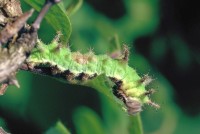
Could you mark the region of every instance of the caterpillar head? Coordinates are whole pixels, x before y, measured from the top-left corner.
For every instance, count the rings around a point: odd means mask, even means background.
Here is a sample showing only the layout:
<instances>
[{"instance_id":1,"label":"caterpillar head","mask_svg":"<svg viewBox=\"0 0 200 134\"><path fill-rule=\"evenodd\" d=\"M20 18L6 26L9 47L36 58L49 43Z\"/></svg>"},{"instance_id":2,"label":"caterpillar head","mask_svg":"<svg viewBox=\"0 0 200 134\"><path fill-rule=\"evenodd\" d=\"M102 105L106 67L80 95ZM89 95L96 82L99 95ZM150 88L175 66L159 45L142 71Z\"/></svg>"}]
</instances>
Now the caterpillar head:
<instances>
[{"instance_id":1,"label":"caterpillar head","mask_svg":"<svg viewBox=\"0 0 200 134\"><path fill-rule=\"evenodd\" d=\"M149 84L153 79L148 75L143 75L145 76L139 79L141 80L135 81L131 81L130 83L124 80L119 80L115 78L110 78L115 84L115 86L113 88L113 94L124 103L126 111L127 111L129 115L133 115L138 113L142 111L142 107L145 103L146 104L150 105L158 109L160 106L159 105L155 103L150 100L149 96L155 92L155 90L153 89L145 90L145 86Z\"/></svg>"}]
</instances>

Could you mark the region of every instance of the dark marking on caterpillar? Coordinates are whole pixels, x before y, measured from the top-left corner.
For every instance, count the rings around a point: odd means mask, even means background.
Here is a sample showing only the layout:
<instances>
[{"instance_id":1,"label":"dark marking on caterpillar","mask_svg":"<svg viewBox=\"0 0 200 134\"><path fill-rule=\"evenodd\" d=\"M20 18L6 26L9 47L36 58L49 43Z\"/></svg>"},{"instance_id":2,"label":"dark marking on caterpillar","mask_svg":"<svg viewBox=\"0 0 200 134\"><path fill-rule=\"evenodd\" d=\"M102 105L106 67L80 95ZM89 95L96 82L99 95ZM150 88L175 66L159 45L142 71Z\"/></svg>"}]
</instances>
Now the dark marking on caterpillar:
<instances>
[{"instance_id":1,"label":"dark marking on caterpillar","mask_svg":"<svg viewBox=\"0 0 200 134\"><path fill-rule=\"evenodd\" d=\"M63 75L65 78L66 79L69 81L71 81L75 79L75 75L69 70L65 70L67 71L64 71Z\"/></svg>"},{"instance_id":2,"label":"dark marking on caterpillar","mask_svg":"<svg viewBox=\"0 0 200 134\"><path fill-rule=\"evenodd\" d=\"M89 75L82 72L82 73L79 74L77 78L78 80L85 81L89 79L91 77Z\"/></svg>"},{"instance_id":3,"label":"dark marking on caterpillar","mask_svg":"<svg viewBox=\"0 0 200 134\"><path fill-rule=\"evenodd\" d=\"M119 99L123 101L125 104L126 102L126 98L127 98L121 89L119 89L117 85L114 85L112 89L114 90L112 90L114 95Z\"/></svg>"},{"instance_id":4,"label":"dark marking on caterpillar","mask_svg":"<svg viewBox=\"0 0 200 134\"><path fill-rule=\"evenodd\" d=\"M56 66L50 67L51 69L51 73L52 75L56 75L61 73L58 67Z\"/></svg>"},{"instance_id":5,"label":"dark marking on caterpillar","mask_svg":"<svg viewBox=\"0 0 200 134\"><path fill-rule=\"evenodd\" d=\"M134 100L127 96L120 87L122 86L123 82L120 80L115 79L117 78L110 78L115 84L112 89L114 95L119 99L123 101L127 108L128 113L131 114L135 114L142 111L142 107L141 103L136 100Z\"/></svg>"}]
</instances>

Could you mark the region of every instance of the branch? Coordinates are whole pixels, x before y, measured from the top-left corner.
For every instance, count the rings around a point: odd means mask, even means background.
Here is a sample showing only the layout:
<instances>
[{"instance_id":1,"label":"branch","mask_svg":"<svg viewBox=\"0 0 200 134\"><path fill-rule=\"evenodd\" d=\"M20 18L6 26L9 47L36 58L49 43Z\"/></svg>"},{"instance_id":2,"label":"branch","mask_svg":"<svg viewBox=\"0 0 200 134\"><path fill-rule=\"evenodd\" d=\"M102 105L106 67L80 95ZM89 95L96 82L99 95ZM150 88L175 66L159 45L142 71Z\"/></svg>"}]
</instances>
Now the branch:
<instances>
[{"instance_id":1,"label":"branch","mask_svg":"<svg viewBox=\"0 0 200 134\"><path fill-rule=\"evenodd\" d=\"M36 43L37 39L37 31L41 22L49 8L54 4L60 1L56 0L46 0L46 2L43 7L43 8L40 13L31 27L25 25L28 18L32 15L33 11L34 10L31 10L18 17L14 22L10 22L6 24L5 28L1 31L0 36L0 43L4 43L6 48L2 47L0 49L0 83L7 84L13 84L19 87L19 85L15 77L16 73L21 66L29 55L31 51L34 47ZM0 5L2 6L2 10L4 9L5 5L9 5L9 3L1 3ZM1 86L2 90L5 91L4 87L8 87L4 85ZM17 8L13 8L15 9L19 9L19 7ZM12 40L10 41L11 36ZM15 36L13 35L17 35L17 37ZM51 3L50 5L48 4Z\"/></svg>"}]
</instances>

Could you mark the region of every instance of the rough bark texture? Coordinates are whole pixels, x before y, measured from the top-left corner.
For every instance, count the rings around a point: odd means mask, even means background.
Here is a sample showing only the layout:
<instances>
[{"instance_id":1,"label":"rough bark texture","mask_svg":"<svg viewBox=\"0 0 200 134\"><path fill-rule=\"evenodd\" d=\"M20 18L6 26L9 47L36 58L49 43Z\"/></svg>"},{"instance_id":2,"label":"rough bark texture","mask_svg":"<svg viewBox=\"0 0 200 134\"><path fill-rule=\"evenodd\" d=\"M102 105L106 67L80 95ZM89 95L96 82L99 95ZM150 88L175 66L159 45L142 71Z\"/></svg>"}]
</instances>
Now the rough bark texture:
<instances>
[{"instance_id":1,"label":"rough bark texture","mask_svg":"<svg viewBox=\"0 0 200 134\"><path fill-rule=\"evenodd\" d=\"M15 75L17 71L21 66L27 57L34 46L36 42L37 38L37 31L26 25L26 23L27 19L31 16L33 11L32 10L24 14L22 14L22 10L21 9L19 0L0 0L0 43L2 43L0 47L0 83L13 84L17 86L19 86L15 77Z\"/></svg>"}]
</instances>

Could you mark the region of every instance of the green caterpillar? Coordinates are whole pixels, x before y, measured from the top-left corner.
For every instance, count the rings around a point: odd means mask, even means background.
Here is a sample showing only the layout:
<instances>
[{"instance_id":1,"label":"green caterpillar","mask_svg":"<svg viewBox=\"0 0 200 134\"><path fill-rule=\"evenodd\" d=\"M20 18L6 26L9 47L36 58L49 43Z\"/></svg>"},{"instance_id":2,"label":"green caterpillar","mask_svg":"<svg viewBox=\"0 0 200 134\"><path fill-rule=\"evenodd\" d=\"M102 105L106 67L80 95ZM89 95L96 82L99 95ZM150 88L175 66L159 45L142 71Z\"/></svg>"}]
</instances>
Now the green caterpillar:
<instances>
[{"instance_id":1,"label":"green caterpillar","mask_svg":"<svg viewBox=\"0 0 200 134\"><path fill-rule=\"evenodd\" d=\"M149 99L148 95L154 92L154 90L150 90L146 91L145 86L150 83L152 79L147 75L142 78L138 76L138 75L134 69L128 66L124 59L127 59L127 54L124 55L125 57L121 59L114 59L107 55L96 55L90 51L89 53L83 54L79 52L71 52L69 48L63 48L58 42L58 37L48 45L43 44L41 41L38 41L37 47L33 50L30 56L27 60L27 62L32 70L35 69L39 69L41 73L46 71L50 73L50 75L61 78L70 83L79 83L90 80L103 74L115 84L112 88L113 94L118 98L124 103L129 114L135 114L142 111L142 104L149 104L159 109L159 105L155 104Z\"/></svg>"}]
</instances>

